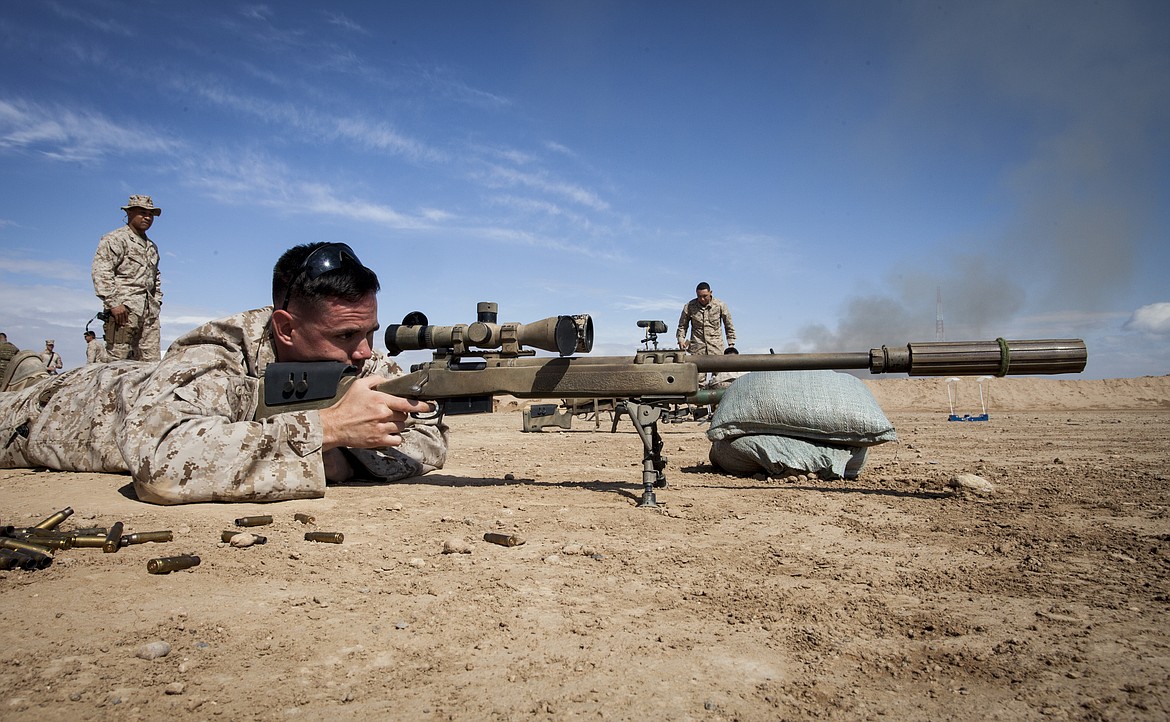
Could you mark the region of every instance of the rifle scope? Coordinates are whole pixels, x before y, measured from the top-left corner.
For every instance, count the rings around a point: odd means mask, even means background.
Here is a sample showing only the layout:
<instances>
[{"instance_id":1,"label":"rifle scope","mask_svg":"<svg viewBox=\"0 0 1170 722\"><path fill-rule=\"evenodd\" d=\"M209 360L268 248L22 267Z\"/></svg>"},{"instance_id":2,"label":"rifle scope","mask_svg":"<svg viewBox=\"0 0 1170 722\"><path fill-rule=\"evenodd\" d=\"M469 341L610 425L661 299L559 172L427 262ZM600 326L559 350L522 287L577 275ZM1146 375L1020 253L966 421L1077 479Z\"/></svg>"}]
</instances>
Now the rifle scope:
<instances>
[{"instance_id":1,"label":"rifle scope","mask_svg":"<svg viewBox=\"0 0 1170 722\"><path fill-rule=\"evenodd\" d=\"M424 314L417 311L407 314L402 323L390 325L384 334L388 354L395 357L403 351L429 349L446 349L457 355L475 355L483 350L500 349L499 353L510 356L533 355L534 351L522 348L526 346L568 356L574 353L587 353L592 350L594 334L591 317L587 314L554 316L532 323L497 323L498 304L492 302L482 302L477 305L477 321L473 324L448 326L431 326Z\"/></svg>"}]
</instances>

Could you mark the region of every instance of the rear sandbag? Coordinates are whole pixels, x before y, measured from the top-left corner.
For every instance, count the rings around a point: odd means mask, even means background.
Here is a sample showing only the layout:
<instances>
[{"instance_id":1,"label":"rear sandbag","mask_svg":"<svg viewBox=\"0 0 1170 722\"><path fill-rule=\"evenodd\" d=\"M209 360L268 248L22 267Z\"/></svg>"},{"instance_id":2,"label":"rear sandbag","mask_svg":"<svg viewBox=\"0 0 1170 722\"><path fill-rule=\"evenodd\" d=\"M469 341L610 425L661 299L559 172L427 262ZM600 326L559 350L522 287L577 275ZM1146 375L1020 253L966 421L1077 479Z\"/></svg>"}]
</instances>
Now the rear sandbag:
<instances>
[{"instance_id":1,"label":"rear sandbag","mask_svg":"<svg viewBox=\"0 0 1170 722\"><path fill-rule=\"evenodd\" d=\"M735 381L725 392L712 419L707 435L711 441L729 440L748 435L777 435L847 446L869 446L897 439L895 430L864 383L849 374L819 371L769 371L748 373Z\"/></svg>"}]
</instances>

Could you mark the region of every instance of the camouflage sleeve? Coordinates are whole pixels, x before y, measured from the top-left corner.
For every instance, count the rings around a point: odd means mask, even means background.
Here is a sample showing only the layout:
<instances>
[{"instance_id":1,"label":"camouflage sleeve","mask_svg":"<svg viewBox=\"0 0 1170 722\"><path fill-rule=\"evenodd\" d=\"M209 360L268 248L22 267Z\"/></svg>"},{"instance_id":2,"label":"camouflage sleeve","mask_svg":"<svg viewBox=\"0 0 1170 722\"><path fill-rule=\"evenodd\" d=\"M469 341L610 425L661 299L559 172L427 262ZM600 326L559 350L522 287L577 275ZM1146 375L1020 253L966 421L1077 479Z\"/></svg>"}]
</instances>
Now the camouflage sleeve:
<instances>
[{"instance_id":1,"label":"camouflage sleeve","mask_svg":"<svg viewBox=\"0 0 1170 722\"><path fill-rule=\"evenodd\" d=\"M688 305L684 305L679 321L676 335L680 348L686 339L687 327L689 322Z\"/></svg>"},{"instance_id":2,"label":"camouflage sleeve","mask_svg":"<svg viewBox=\"0 0 1170 722\"><path fill-rule=\"evenodd\" d=\"M127 409L125 430L118 443L133 477L136 492L141 500L162 504L216 501L271 501L324 496L325 474L321 451L323 431L318 411L281 413L261 421L253 421L258 380L245 375L227 349L207 346L184 349L182 353L168 355L144 385L138 400Z\"/></svg>"},{"instance_id":3,"label":"camouflage sleeve","mask_svg":"<svg viewBox=\"0 0 1170 722\"><path fill-rule=\"evenodd\" d=\"M100 240L92 262L91 272L95 293L104 303L107 309L121 304L121 299L114 298L117 290L115 270L118 265L120 250L114 246L118 244L114 234L107 234Z\"/></svg>"},{"instance_id":4,"label":"camouflage sleeve","mask_svg":"<svg viewBox=\"0 0 1170 722\"><path fill-rule=\"evenodd\" d=\"M727 342L729 346L735 345L736 335L730 310L726 303L722 303L722 317L727 339Z\"/></svg>"}]
</instances>

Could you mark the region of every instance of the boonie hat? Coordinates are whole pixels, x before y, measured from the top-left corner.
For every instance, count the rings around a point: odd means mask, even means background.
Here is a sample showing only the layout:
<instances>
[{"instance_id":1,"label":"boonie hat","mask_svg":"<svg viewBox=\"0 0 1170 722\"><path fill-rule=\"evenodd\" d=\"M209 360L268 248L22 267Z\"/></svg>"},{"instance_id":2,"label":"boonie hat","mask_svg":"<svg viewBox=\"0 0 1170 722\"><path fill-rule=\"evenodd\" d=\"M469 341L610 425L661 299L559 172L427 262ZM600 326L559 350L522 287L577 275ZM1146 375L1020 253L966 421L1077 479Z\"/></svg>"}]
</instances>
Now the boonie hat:
<instances>
[{"instance_id":1,"label":"boonie hat","mask_svg":"<svg viewBox=\"0 0 1170 722\"><path fill-rule=\"evenodd\" d=\"M126 205L121 207L122 211L127 211L131 208L140 208L149 211L155 216L161 216L162 209L154 206L151 196L147 195L131 195Z\"/></svg>"},{"instance_id":2,"label":"boonie hat","mask_svg":"<svg viewBox=\"0 0 1170 722\"><path fill-rule=\"evenodd\" d=\"M49 339L45 341L46 346L47 345L55 345L55 341L51 339Z\"/></svg>"}]
</instances>

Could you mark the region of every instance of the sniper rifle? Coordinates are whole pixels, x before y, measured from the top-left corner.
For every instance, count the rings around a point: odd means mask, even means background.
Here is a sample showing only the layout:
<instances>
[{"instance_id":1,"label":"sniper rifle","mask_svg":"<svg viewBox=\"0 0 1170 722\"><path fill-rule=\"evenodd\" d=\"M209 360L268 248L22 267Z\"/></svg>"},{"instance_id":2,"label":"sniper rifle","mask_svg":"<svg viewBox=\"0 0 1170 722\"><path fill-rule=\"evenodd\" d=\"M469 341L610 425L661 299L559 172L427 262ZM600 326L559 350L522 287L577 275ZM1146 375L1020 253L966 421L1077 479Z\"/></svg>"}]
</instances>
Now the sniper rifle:
<instances>
[{"instance_id":1,"label":"sniper rifle","mask_svg":"<svg viewBox=\"0 0 1170 722\"><path fill-rule=\"evenodd\" d=\"M401 324L389 325L384 336L390 356L413 350L433 350L433 360L411 366L412 372L379 385L377 390L397 396L437 402L440 414L491 411L491 397L505 393L523 399L621 398L644 445L641 506L656 507L654 488L666 488L663 442L656 423L675 404L707 405L717 401L720 392L700 388L707 373L800 370L867 370L874 374L905 373L911 376L1014 375L1080 373L1087 363L1087 348L1081 339L976 341L911 343L901 347L882 346L865 352L694 356L678 350L640 350L632 357L581 357L593 348L593 324L589 315L562 315L527 324L497 322L497 304L484 302L477 305L477 322L465 325L433 326L421 312L410 313ZM329 407L339 400L359 371L341 362L276 363L266 367L258 419L285 412ZM558 354L554 357L536 357L536 349Z\"/></svg>"}]
</instances>

